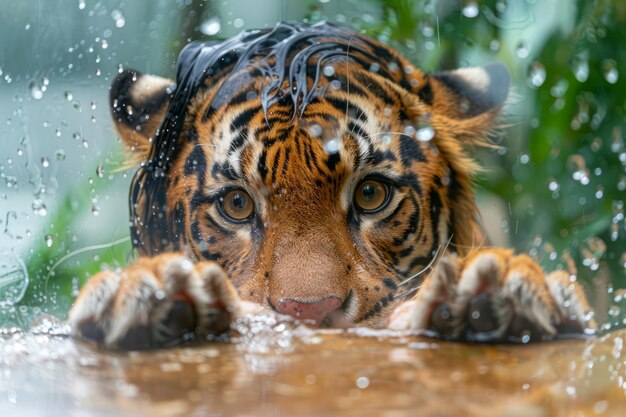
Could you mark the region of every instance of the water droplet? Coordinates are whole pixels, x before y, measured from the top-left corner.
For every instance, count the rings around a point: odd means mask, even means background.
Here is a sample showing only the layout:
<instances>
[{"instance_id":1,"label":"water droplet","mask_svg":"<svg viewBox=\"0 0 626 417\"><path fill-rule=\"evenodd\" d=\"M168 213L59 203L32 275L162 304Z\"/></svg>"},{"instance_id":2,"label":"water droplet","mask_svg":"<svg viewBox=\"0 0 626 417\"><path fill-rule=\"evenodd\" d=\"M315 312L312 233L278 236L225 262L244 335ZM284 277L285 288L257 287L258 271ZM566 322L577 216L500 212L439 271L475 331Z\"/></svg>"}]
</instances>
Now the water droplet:
<instances>
[{"instance_id":1,"label":"water droplet","mask_svg":"<svg viewBox=\"0 0 626 417\"><path fill-rule=\"evenodd\" d=\"M201 24L199 29L203 34L211 36L215 35L220 32L221 28L221 24L219 19L217 18L211 18Z\"/></svg>"},{"instance_id":2,"label":"water droplet","mask_svg":"<svg viewBox=\"0 0 626 417\"><path fill-rule=\"evenodd\" d=\"M463 15L468 18L474 18L479 15L479 10L478 5L475 1L471 0L463 7L462 12Z\"/></svg>"},{"instance_id":3,"label":"water droplet","mask_svg":"<svg viewBox=\"0 0 626 417\"><path fill-rule=\"evenodd\" d=\"M66 155L64 150L62 149L57 149L55 152L55 156L56 160L65 160Z\"/></svg>"},{"instance_id":4,"label":"water droplet","mask_svg":"<svg viewBox=\"0 0 626 417\"><path fill-rule=\"evenodd\" d=\"M564 96L568 89L569 85L568 81L564 79L562 79L554 85L551 89L550 91L552 96L556 98L560 98Z\"/></svg>"},{"instance_id":5,"label":"water droplet","mask_svg":"<svg viewBox=\"0 0 626 417\"><path fill-rule=\"evenodd\" d=\"M239 18L237 18L233 21L233 25L235 28L239 28L243 27L244 23L245 23L243 19Z\"/></svg>"},{"instance_id":6,"label":"water droplet","mask_svg":"<svg viewBox=\"0 0 626 417\"><path fill-rule=\"evenodd\" d=\"M435 135L435 133L434 129L430 126L425 126L418 129L415 135L418 140L420 141L427 142L431 140Z\"/></svg>"},{"instance_id":7,"label":"water droplet","mask_svg":"<svg viewBox=\"0 0 626 417\"><path fill-rule=\"evenodd\" d=\"M558 191L560 187L559 183L555 180L553 179L549 182L548 186L549 190L553 192Z\"/></svg>"},{"instance_id":8,"label":"water droplet","mask_svg":"<svg viewBox=\"0 0 626 417\"><path fill-rule=\"evenodd\" d=\"M36 100L40 100L43 96L44 93L39 85L33 81L31 81L29 85L30 93L31 91L31 96Z\"/></svg>"},{"instance_id":9,"label":"water droplet","mask_svg":"<svg viewBox=\"0 0 626 417\"><path fill-rule=\"evenodd\" d=\"M580 82L584 82L588 79L589 75L589 64L587 60L578 58L574 61L573 68L573 72L576 79Z\"/></svg>"},{"instance_id":10,"label":"water droplet","mask_svg":"<svg viewBox=\"0 0 626 417\"><path fill-rule=\"evenodd\" d=\"M91 101L90 106L91 109L94 110L96 109L96 101Z\"/></svg>"},{"instance_id":11,"label":"water droplet","mask_svg":"<svg viewBox=\"0 0 626 417\"><path fill-rule=\"evenodd\" d=\"M47 208L43 200L38 198L34 200L31 206L32 209L34 214L38 215L43 217L47 215Z\"/></svg>"},{"instance_id":12,"label":"water droplet","mask_svg":"<svg viewBox=\"0 0 626 417\"><path fill-rule=\"evenodd\" d=\"M595 195L596 199L602 199L604 195L604 188L600 185L598 185L596 189Z\"/></svg>"},{"instance_id":13,"label":"water droplet","mask_svg":"<svg viewBox=\"0 0 626 417\"><path fill-rule=\"evenodd\" d=\"M368 378L363 376L364 377L358 377L356 380L356 386L360 389L364 389L368 387L370 383L369 379Z\"/></svg>"},{"instance_id":14,"label":"water droplet","mask_svg":"<svg viewBox=\"0 0 626 417\"><path fill-rule=\"evenodd\" d=\"M310 127L309 131L312 137L320 137L322 134L322 127L318 124L314 124Z\"/></svg>"},{"instance_id":15,"label":"water droplet","mask_svg":"<svg viewBox=\"0 0 626 417\"><path fill-rule=\"evenodd\" d=\"M516 54L519 58L523 59L528 57L530 53L530 46L524 41L520 41L517 46L515 52L516 50Z\"/></svg>"},{"instance_id":16,"label":"water droplet","mask_svg":"<svg viewBox=\"0 0 626 417\"><path fill-rule=\"evenodd\" d=\"M102 165L98 165L96 171L97 176L101 178L104 176L104 169Z\"/></svg>"},{"instance_id":17,"label":"water droplet","mask_svg":"<svg viewBox=\"0 0 626 417\"><path fill-rule=\"evenodd\" d=\"M528 84L532 87L538 88L545 82L546 78L546 74L545 67L539 61L534 61L529 68L528 75Z\"/></svg>"},{"instance_id":18,"label":"water droplet","mask_svg":"<svg viewBox=\"0 0 626 417\"><path fill-rule=\"evenodd\" d=\"M85 139L83 139L82 144L83 148L87 149L89 148L89 144L87 140Z\"/></svg>"},{"instance_id":19,"label":"water droplet","mask_svg":"<svg viewBox=\"0 0 626 417\"><path fill-rule=\"evenodd\" d=\"M78 132L74 132L72 135L73 139L76 140L80 140L82 138L80 133Z\"/></svg>"},{"instance_id":20,"label":"water droplet","mask_svg":"<svg viewBox=\"0 0 626 417\"><path fill-rule=\"evenodd\" d=\"M335 73L335 71L333 67L329 65L328 65L323 68L323 75L327 77L332 77Z\"/></svg>"},{"instance_id":21,"label":"water droplet","mask_svg":"<svg viewBox=\"0 0 626 417\"><path fill-rule=\"evenodd\" d=\"M53 237L51 234L46 234L44 238L45 242L48 247L50 247L54 244Z\"/></svg>"},{"instance_id":22,"label":"water droplet","mask_svg":"<svg viewBox=\"0 0 626 417\"><path fill-rule=\"evenodd\" d=\"M69 91L65 91L64 94L66 100L68 101L72 101L73 99L73 94Z\"/></svg>"},{"instance_id":23,"label":"water droplet","mask_svg":"<svg viewBox=\"0 0 626 417\"><path fill-rule=\"evenodd\" d=\"M98 67L98 69L96 69L96 72L95 74L98 78L101 74L101 71Z\"/></svg>"},{"instance_id":24,"label":"water droplet","mask_svg":"<svg viewBox=\"0 0 626 417\"><path fill-rule=\"evenodd\" d=\"M103 49L107 49L108 47L108 41L105 39L104 38L101 42L101 48Z\"/></svg>"},{"instance_id":25,"label":"water droplet","mask_svg":"<svg viewBox=\"0 0 626 417\"><path fill-rule=\"evenodd\" d=\"M125 23L125 19L121 11L117 9L113 9L111 13L111 16L114 21L117 28L121 28L124 27Z\"/></svg>"},{"instance_id":26,"label":"water droplet","mask_svg":"<svg viewBox=\"0 0 626 417\"><path fill-rule=\"evenodd\" d=\"M100 214L100 209L94 204L91 209L92 215L97 216L101 215Z\"/></svg>"},{"instance_id":27,"label":"water droplet","mask_svg":"<svg viewBox=\"0 0 626 417\"><path fill-rule=\"evenodd\" d=\"M421 115L417 121L415 129L415 136L419 141L426 142L430 141L435 135L435 131L430 122L431 120L431 113L426 113ZM406 128L405 131L406 134Z\"/></svg>"},{"instance_id":28,"label":"water droplet","mask_svg":"<svg viewBox=\"0 0 626 417\"><path fill-rule=\"evenodd\" d=\"M324 150L329 154L336 154L339 150L340 142L338 138L332 138L332 139L324 141Z\"/></svg>"},{"instance_id":29,"label":"water droplet","mask_svg":"<svg viewBox=\"0 0 626 417\"><path fill-rule=\"evenodd\" d=\"M85 0L79 0L78 3L78 8L81 10L85 9L86 5Z\"/></svg>"},{"instance_id":30,"label":"water droplet","mask_svg":"<svg viewBox=\"0 0 626 417\"><path fill-rule=\"evenodd\" d=\"M4 178L6 187L9 188L13 188L17 186L17 177L13 176L5 175Z\"/></svg>"},{"instance_id":31,"label":"water droplet","mask_svg":"<svg viewBox=\"0 0 626 417\"><path fill-rule=\"evenodd\" d=\"M49 166L49 158L45 156L41 158L41 163L44 168L50 167Z\"/></svg>"},{"instance_id":32,"label":"water droplet","mask_svg":"<svg viewBox=\"0 0 626 417\"><path fill-rule=\"evenodd\" d=\"M606 81L611 84L615 84L619 78L619 74L616 63L613 59L606 59L602 61L603 74Z\"/></svg>"},{"instance_id":33,"label":"water droplet","mask_svg":"<svg viewBox=\"0 0 626 417\"><path fill-rule=\"evenodd\" d=\"M521 339L521 343L525 344L529 343L531 339L530 333L529 331L525 331L523 332L522 333Z\"/></svg>"}]
</instances>

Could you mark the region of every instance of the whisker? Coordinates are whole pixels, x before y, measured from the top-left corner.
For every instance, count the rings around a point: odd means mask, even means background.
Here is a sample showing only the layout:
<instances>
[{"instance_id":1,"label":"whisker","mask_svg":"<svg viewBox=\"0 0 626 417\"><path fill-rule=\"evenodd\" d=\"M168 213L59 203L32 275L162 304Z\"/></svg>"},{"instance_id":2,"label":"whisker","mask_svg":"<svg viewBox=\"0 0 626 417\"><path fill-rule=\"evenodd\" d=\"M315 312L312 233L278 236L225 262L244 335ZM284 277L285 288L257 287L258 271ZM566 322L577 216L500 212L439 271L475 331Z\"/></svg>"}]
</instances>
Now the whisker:
<instances>
[{"instance_id":1,"label":"whisker","mask_svg":"<svg viewBox=\"0 0 626 417\"><path fill-rule=\"evenodd\" d=\"M48 282L55 270L64 262L72 257L88 251L113 248L112 247L125 242L130 241L130 237L127 236L114 241L102 244L98 244L84 247L73 251L63 256L54 263L48 272L44 280L45 283L44 286L45 291L47 292Z\"/></svg>"},{"instance_id":2,"label":"whisker","mask_svg":"<svg viewBox=\"0 0 626 417\"><path fill-rule=\"evenodd\" d=\"M433 265L437 258L439 252L441 248L440 244L435 253L435 254L431 260L422 270L411 276L407 278L403 281L397 284L397 288L398 287L402 286L414 279L418 277L429 269Z\"/></svg>"},{"instance_id":3,"label":"whisker","mask_svg":"<svg viewBox=\"0 0 626 417\"><path fill-rule=\"evenodd\" d=\"M432 259L422 270L415 274L407 278L403 281L398 284L397 287L404 285L414 279L418 277L426 271L430 269L435 262L439 257L439 253L442 247L439 245ZM445 253L449 246L450 246L453 235L451 235L444 247L442 253Z\"/></svg>"},{"instance_id":4,"label":"whisker","mask_svg":"<svg viewBox=\"0 0 626 417\"><path fill-rule=\"evenodd\" d=\"M412 293L417 291L418 290L423 286L421 284L408 290L402 293L396 294L394 294L394 299L398 299L403 298Z\"/></svg>"}]
</instances>

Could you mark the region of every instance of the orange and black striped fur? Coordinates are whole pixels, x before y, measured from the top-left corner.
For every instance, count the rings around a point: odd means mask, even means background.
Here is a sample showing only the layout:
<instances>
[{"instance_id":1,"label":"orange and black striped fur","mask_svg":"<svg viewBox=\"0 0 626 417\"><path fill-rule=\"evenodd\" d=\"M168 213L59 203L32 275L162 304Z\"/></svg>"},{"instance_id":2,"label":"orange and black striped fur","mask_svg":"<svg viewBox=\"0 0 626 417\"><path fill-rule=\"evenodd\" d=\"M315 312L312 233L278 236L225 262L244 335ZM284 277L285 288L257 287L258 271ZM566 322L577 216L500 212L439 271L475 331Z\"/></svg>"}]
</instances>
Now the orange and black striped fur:
<instances>
[{"instance_id":1,"label":"orange and black striped fur","mask_svg":"<svg viewBox=\"0 0 626 417\"><path fill-rule=\"evenodd\" d=\"M387 326L400 329L431 329L448 338L498 340L527 333L537 336L552 335L565 323L594 326L581 318L590 310L580 289L562 272L546 276L531 258L505 249L477 249L483 241L471 181L478 167L469 153L474 146L489 146L488 136L496 124L508 91L509 75L501 63L426 75L392 49L368 37L328 24L281 23L272 31L249 31L223 42L190 44L180 55L176 82L130 70L120 74L111 86L111 105L116 129L140 166L131 189L132 239L141 259L123 271L106 271L93 278L83 290L69 316L77 336L122 348L145 348L177 343L187 337L202 338L228 329L228 322L248 310L270 309L325 326ZM471 321L469 308L479 309L484 319Z\"/></svg>"}]
</instances>

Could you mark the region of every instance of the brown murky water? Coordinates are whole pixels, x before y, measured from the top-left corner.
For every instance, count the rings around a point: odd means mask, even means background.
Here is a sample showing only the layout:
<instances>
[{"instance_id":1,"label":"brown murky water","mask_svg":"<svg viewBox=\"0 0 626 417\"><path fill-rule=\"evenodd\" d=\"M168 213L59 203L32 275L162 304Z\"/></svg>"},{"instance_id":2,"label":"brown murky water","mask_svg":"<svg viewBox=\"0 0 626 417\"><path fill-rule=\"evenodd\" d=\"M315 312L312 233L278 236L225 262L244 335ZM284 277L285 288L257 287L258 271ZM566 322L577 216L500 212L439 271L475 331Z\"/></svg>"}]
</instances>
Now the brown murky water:
<instances>
[{"instance_id":1,"label":"brown murky water","mask_svg":"<svg viewBox=\"0 0 626 417\"><path fill-rule=\"evenodd\" d=\"M66 416L75 415L118 416L158 416L171 415L200 416L436 416L626 416L626 358L622 354L626 330L617 331L605 336L588 340L571 340L523 346L490 346L447 343L423 337L382 334L369 331L335 332L313 332L302 328L276 327L268 329L256 324L235 343L220 343L148 353L115 353L98 351L63 336L44 334L5 333L0 339L0 416Z\"/></svg>"}]
</instances>

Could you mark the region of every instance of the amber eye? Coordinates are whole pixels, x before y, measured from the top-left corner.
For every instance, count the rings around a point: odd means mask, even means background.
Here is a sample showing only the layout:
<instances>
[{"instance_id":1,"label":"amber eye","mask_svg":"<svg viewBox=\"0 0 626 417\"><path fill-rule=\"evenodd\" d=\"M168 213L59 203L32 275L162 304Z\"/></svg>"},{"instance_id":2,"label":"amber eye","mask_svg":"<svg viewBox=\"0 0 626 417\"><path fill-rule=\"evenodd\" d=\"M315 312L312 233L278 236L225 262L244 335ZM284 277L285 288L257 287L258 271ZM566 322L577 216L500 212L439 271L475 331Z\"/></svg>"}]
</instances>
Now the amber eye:
<instances>
[{"instance_id":1,"label":"amber eye","mask_svg":"<svg viewBox=\"0 0 626 417\"><path fill-rule=\"evenodd\" d=\"M374 212L380 210L388 203L389 198L389 189L387 185L379 181L373 180L366 180L361 182L357 188L354 197L354 201L357 208L365 212Z\"/></svg>"},{"instance_id":2,"label":"amber eye","mask_svg":"<svg viewBox=\"0 0 626 417\"><path fill-rule=\"evenodd\" d=\"M242 190L233 190L226 193L226 194L220 201L220 207L222 215L231 221L240 222L245 220L252 216L254 212L254 204L249 194Z\"/></svg>"}]
</instances>

